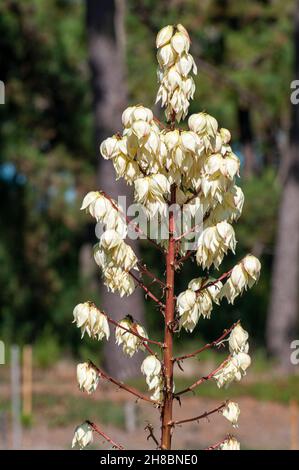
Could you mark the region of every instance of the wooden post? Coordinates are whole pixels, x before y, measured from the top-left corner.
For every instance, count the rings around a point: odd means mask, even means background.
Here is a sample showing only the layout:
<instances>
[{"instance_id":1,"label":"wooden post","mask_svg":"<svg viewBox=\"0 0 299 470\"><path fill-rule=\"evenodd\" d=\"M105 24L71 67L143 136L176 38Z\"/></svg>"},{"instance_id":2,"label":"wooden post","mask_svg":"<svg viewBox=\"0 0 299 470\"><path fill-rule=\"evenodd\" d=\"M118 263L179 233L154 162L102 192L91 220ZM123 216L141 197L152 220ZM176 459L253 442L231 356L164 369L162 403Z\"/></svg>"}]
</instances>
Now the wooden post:
<instances>
[{"instance_id":1,"label":"wooden post","mask_svg":"<svg viewBox=\"0 0 299 470\"><path fill-rule=\"evenodd\" d=\"M298 404L296 400L292 399L289 404L290 416L290 450L299 450L299 435L298 431L299 425L299 415Z\"/></svg>"},{"instance_id":2,"label":"wooden post","mask_svg":"<svg viewBox=\"0 0 299 470\"><path fill-rule=\"evenodd\" d=\"M0 411L0 435L1 437L0 448L5 449L3 450L7 449L8 443L7 435L8 435L7 415L6 411L2 411L1 413Z\"/></svg>"},{"instance_id":3,"label":"wooden post","mask_svg":"<svg viewBox=\"0 0 299 470\"><path fill-rule=\"evenodd\" d=\"M130 432L134 432L136 429L136 405L134 401L130 400L125 402L124 407L125 425L126 429L130 434Z\"/></svg>"},{"instance_id":4,"label":"wooden post","mask_svg":"<svg viewBox=\"0 0 299 470\"><path fill-rule=\"evenodd\" d=\"M21 447L22 436L21 419L21 389L20 384L21 380L20 373L20 355L19 346L13 345L11 348L11 380L12 412L12 445L13 449L20 449Z\"/></svg>"},{"instance_id":5,"label":"wooden post","mask_svg":"<svg viewBox=\"0 0 299 470\"><path fill-rule=\"evenodd\" d=\"M32 345L26 345L23 350L22 374L22 392L23 406L22 408L23 416L30 417L32 413Z\"/></svg>"}]
</instances>

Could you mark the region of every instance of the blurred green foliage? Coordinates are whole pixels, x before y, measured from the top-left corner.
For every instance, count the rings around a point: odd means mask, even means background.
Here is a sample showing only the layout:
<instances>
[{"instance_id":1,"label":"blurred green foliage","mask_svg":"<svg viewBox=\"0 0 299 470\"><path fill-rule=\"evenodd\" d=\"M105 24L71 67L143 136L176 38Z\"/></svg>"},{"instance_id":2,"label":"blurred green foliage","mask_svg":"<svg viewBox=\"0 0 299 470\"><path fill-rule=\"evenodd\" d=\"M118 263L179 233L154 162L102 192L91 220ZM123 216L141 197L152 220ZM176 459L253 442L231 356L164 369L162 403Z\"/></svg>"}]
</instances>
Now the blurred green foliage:
<instances>
[{"instance_id":1,"label":"blurred green foliage","mask_svg":"<svg viewBox=\"0 0 299 470\"><path fill-rule=\"evenodd\" d=\"M2 0L0 7L0 52L4 65L1 78L6 85L6 105L0 107L0 202L1 222L0 235L0 320L1 336L8 342L37 341L37 363L47 365L49 358L57 357L64 347L78 352L80 332L71 327L73 305L87 298L97 299L97 294L80 278L79 251L93 230L79 210L82 194L95 187L96 156L94 152L90 88L85 25L84 1L57 0L22 2ZM279 137L287 134L289 90L286 86L291 80L291 52L292 1L281 2L255 1L248 2L208 0L199 2L194 0L169 2L154 0L129 0L126 22L129 101L152 106L155 98L156 88L155 34L164 24L181 22L187 27L192 38L192 52L203 61L196 79L197 93L189 111L205 110L216 116L222 126L232 129L236 149L243 161L237 109L245 104L250 109L258 172L249 180L239 180L246 197L244 212L237 227L238 246L237 258L250 250L262 256L263 269L260 282L253 290L239 299L233 307L224 305L214 310L211 321L203 321L193 334L194 339L217 334L240 316L257 343L262 343L267 308L277 209L280 190L276 178L279 156ZM160 255L147 246L141 245L144 261L162 276ZM188 263L178 282L178 291L185 288L189 279L201 273L193 263ZM151 303L147 302L147 325L159 334L160 320ZM98 355L98 344L87 344L84 355ZM222 269L230 268L234 258L228 257ZM179 347L185 339L183 332L176 343Z\"/></svg>"}]
</instances>

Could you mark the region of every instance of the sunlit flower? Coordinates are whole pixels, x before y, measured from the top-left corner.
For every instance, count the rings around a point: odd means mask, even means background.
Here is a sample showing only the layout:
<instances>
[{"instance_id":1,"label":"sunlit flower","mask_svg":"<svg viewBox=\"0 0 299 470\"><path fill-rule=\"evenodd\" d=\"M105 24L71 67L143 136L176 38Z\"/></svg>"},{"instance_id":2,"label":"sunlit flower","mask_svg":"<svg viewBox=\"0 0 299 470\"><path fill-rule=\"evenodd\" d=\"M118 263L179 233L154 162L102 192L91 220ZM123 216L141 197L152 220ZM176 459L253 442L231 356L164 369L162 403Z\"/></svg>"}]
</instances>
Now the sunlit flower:
<instances>
[{"instance_id":1,"label":"sunlit flower","mask_svg":"<svg viewBox=\"0 0 299 470\"><path fill-rule=\"evenodd\" d=\"M131 357L140 349L144 350L144 346L142 340L132 333L125 331L121 326L129 330L131 329L137 333L144 338L148 338L147 332L145 330L142 326L135 322L131 316L127 315L124 319L119 322L119 326L117 326L115 331L116 345L123 345L123 352L127 354Z\"/></svg>"},{"instance_id":2,"label":"sunlit flower","mask_svg":"<svg viewBox=\"0 0 299 470\"><path fill-rule=\"evenodd\" d=\"M190 43L190 39L186 30L181 24L174 26L166 26L158 33L156 42L157 50L157 58L160 67L158 71L158 80L160 84L157 96L156 102L161 101L161 105L165 108L166 119L170 121L174 117L178 122L187 115L190 100L194 97L195 85L190 73L197 74L197 68L193 58L189 53Z\"/></svg>"},{"instance_id":3,"label":"sunlit flower","mask_svg":"<svg viewBox=\"0 0 299 470\"><path fill-rule=\"evenodd\" d=\"M146 382L148 386L149 390L153 390L154 391L151 397L153 401L162 401L163 379L161 373L162 368L161 363L154 355L149 355L143 360L141 367L141 371L146 377Z\"/></svg>"},{"instance_id":4,"label":"sunlit flower","mask_svg":"<svg viewBox=\"0 0 299 470\"><path fill-rule=\"evenodd\" d=\"M211 227L206 228L200 235L198 242L198 247L196 255L197 263L203 265L201 266L208 269L213 263L216 268L220 265L225 255L229 249L234 253L236 242L234 230L232 226L227 222L223 221Z\"/></svg>"},{"instance_id":5,"label":"sunlit flower","mask_svg":"<svg viewBox=\"0 0 299 470\"><path fill-rule=\"evenodd\" d=\"M252 255L247 255L244 259L233 268L230 277L224 285L222 291L221 296L226 298L228 302L233 304L236 297L249 287L252 287L254 283L258 281L260 274L261 265L258 259Z\"/></svg>"},{"instance_id":6,"label":"sunlit flower","mask_svg":"<svg viewBox=\"0 0 299 470\"><path fill-rule=\"evenodd\" d=\"M220 388L224 386L228 386L233 380L240 381L242 376L246 375L246 369L250 366L251 362L251 358L247 353L243 352L239 352L228 359L223 366L218 372L213 375L213 377L216 381L218 387Z\"/></svg>"},{"instance_id":7,"label":"sunlit flower","mask_svg":"<svg viewBox=\"0 0 299 470\"><path fill-rule=\"evenodd\" d=\"M238 404L230 401L226 405L223 409L222 411L222 415L233 424L234 427L237 427L237 424L240 413L240 409Z\"/></svg>"},{"instance_id":8,"label":"sunlit flower","mask_svg":"<svg viewBox=\"0 0 299 470\"><path fill-rule=\"evenodd\" d=\"M73 312L74 320L78 328L81 328L82 336L83 338L85 331L91 337L101 340L105 337L108 341L110 335L109 324L106 315L101 312L97 308L92 302L79 303L75 308Z\"/></svg>"},{"instance_id":9,"label":"sunlit flower","mask_svg":"<svg viewBox=\"0 0 299 470\"><path fill-rule=\"evenodd\" d=\"M77 445L81 450L93 442L93 432L91 426L86 422L85 422L75 428L74 436L72 442L72 448L73 448Z\"/></svg>"},{"instance_id":10,"label":"sunlit flower","mask_svg":"<svg viewBox=\"0 0 299 470\"><path fill-rule=\"evenodd\" d=\"M80 389L87 392L89 394L95 391L98 385L99 381L99 376L98 372L94 369L92 365L86 362L85 363L81 363L77 365L77 378L79 386Z\"/></svg>"},{"instance_id":11,"label":"sunlit flower","mask_svg":"<svg viewBox=\"0 0 299 470\"><path fill-rule=\"evenodd\" d=\"M234 328L230 334L229 339L229 349L231 354L242 352L248 353L249 347L248 340L249 336L248 332L243 329L241 325L242 324L237 324Z\"/></svg>"},{"instance_id":12,"label":"sunlit flower","mask_svg":"<svg viewBox=\"0 0 299 470\"><path fill-rule=\"evenodd\" d=\"M220 445L219 449L222 450L240 450L240 443L233 437L229 437Z\"/></svg>"}]
</instances>

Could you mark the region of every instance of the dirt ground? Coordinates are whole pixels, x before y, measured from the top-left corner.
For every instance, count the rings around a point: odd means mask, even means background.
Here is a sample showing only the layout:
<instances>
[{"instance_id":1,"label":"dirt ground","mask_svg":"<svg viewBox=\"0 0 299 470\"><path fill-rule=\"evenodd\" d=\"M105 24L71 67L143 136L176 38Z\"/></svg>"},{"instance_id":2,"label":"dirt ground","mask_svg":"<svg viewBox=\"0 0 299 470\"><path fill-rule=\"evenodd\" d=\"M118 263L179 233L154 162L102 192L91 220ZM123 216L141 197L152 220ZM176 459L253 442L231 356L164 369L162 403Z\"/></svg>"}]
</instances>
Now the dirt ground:
<instances>
[{"instance_id":1,"label":"dirt ground","mask_svg":"<svg viewBox=\"0 0 299 470\"><path fill-rule=\"evenodd\" d=\"M173 448L180 449L202 449L220 440L228 433L235 435L240 442L243 449L289 449L294 446L294 433L291 438L291 426L294 430L294 416L292 426L289 406L273 402L267 402L259 401L250 397L241 397L237 400L241 409L239 428L233 428L228 421L219 414L212 415L209 420L206 419L176 427L173 438ZM57 414L60 414L61 401L66 404L70 397L81 398L83 394L77 389L72 368L61 367L53 371L37 374L34 380L34 396L45 394L51 397L51 402L38 407L34 412L34 419L32 427L23 428L21 449L69 449L73 434L74 428L78 422L56 425L48 425L48 407L55 408L56 402L60 396L60 404L57 408ZM136 449L155 448L154 442L146 439L148 432L144 429L147 422L152 424L158 438L160 430L160 425L157 411L150 404L138 402L134 405L135 427L129 419L124 427L104 425L97 419L97 424L104 429L107 434L127 448ZM176 402L174 414L177 420L198 415L219 405L219 401L212 399L200 397L186 396L182 401L182 407ZM95 407L102 401L107 401L126 407L128 402L128 395L122 391L106 385L92 397ZM11 427L9 423L6 430L0 432L0 448L12 448L12 442ZM0 388L1 400L8 400L10 392L9 384L5 381L1 381ZM99 440L92 448L105 449L110 448L107 444ZM298 430L299 424L297 415L295 426ZM134 403L133 397L129 402ZM86 416L82 416L83 422ZM299 441L295 446L299 446Z\"/></svg>"}]
</instances>

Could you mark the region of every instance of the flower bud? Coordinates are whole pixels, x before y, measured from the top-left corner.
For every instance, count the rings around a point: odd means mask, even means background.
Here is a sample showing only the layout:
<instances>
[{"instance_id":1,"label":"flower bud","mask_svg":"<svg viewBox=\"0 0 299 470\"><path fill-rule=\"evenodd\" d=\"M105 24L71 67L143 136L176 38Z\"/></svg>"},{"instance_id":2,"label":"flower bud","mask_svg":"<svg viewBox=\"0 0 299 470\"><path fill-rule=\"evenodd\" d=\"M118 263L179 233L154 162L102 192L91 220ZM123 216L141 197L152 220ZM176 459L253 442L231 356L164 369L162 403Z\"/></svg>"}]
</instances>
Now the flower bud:
<instances>
[{"instance_id":1,"label":"flower bud","mask_svg":"<svg viewBox=\"0 0 299 470\"><path fill-rule=\"evenodd\" d=\"M163 380L161 372L162 368L161 363L154 355L151 355L146 357L142 363L141 367L141 371L146 377L146 382L148 386L149 390L154 390L154 392L150 398L154 401L158 401L158 402L162 401L163 397Z\"/></svg>"},{"instance_id":2,"label":"flower bud","mask_svg":"<svg viewBox=\"0 0 299 470\"><path fill-rule=\"evenodd\" d=\"M170 25L168 25L160 30L157 36L156 41L156 47L159 48L163 46L169 42L172 37L174 28Z\"/></svg>"},{"instance_id":3,"label":"flower bud","mask_svg":"<svg viewBox=\"0 0 299 470\"><path fill-rule=\"evenodd\" d=\"M242 261L242 264L245 270L250 277L255 281L259 279L261 267L261 263L260 262L255 256L251 255L247 255Z\"/></svg>"},{"instance_id":4,"label":"flower bud","mask_svg":"<svg viewBox=\"0 0 299 470\"><path fill-rule=\"evenodd\" d=\"M232 423L234 427L237 427L237 424L240 413L240 409L238 404L234 402L228 402L225 407L222 411L223 416Z\"/></svg>"},{"instance_id":5,"label":"flower bud","mask_svg":"<svg viewBox=\"0 0 299 470\"><path fill-rule=\"evenodd\" d=\"M177 31L171 39L171 45L177 54L180 55L184 52L188 52L190 45L190 41L186 35L186 34Z\"/></svg>"},{"instance_id":6,"label":"flower bud","mask_svg":"<svg viewBox=\"0 0 299 470\"><path fill-rule=\"evenodd\" d=\"M100 146L100 151L104 159L110 159L114 157L118 154L118 139L115 137L109 137L102 142Z\"/></svg>"},{"instance_id":7,"label":"flower bud","mask_svg":"<svg viewBox=\"0 0 299 470\"><path fill-rule=\"evenodd\" d=\"M249 336L248 332L244 330L240 324L237 324L234 328L230 334L229 339L229 349L231 354L242 352L243 352L247 353L249 349L248 340Z\"/></svg>"},{"instance_id":8,"label":"flower bud","mask_svg":"<svg viewBox=\"0 0 299 470\"><path fill-rule=\"evenodd\" d=\"M141 367L141 371L144 375L149 376L156 376L160 374L161 370L161 363L154 355L150 355L146 357L142 363Z\"/></svg>"},{"instance_id":9,"label":"flower bud","mask_svg":"<svg viewBox=\"0 0 299 470\"><path fill-rule=\"evenodd\" d=\"M93 442L93 432L91 426L86 422L85 422L78 426L77 426L75 430L74 435L72 442L72 448L74 448L77 444L80 449L84 448Z\"/></svg>"}]
</instances>

